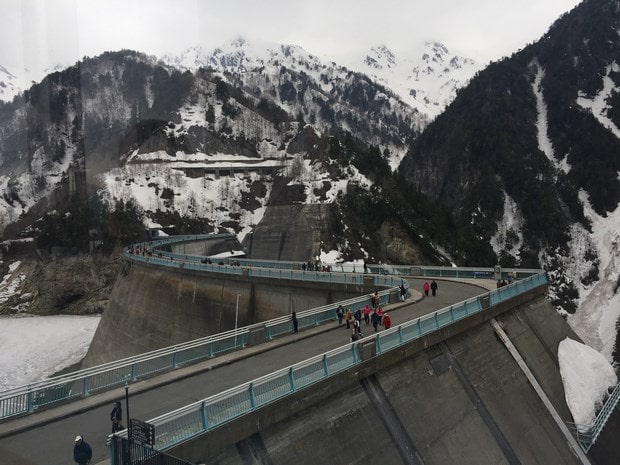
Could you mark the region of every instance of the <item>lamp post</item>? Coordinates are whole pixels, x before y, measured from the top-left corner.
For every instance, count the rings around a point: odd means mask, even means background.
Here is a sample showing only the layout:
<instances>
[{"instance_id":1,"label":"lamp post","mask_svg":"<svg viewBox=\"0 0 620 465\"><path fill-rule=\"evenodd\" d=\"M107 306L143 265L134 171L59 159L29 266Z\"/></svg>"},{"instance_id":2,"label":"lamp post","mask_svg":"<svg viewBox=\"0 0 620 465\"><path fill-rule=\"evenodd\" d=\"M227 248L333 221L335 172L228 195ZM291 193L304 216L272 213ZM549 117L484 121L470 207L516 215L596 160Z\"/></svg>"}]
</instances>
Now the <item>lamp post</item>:
<instances>
[{"instance_id":1,"label":"lamp post","mask_svg":"<svg viewBox=\"0 0 620 465\"><path fill-rule=\"evenodd\" d=\"M132 431L129 410L129 386L127 380L124 385L125 393L126 412L128 437L127 446L127 455L128 463L131 463L131 453L132 439L133 441L132 435Z\"/></svg>"}]
</instances>

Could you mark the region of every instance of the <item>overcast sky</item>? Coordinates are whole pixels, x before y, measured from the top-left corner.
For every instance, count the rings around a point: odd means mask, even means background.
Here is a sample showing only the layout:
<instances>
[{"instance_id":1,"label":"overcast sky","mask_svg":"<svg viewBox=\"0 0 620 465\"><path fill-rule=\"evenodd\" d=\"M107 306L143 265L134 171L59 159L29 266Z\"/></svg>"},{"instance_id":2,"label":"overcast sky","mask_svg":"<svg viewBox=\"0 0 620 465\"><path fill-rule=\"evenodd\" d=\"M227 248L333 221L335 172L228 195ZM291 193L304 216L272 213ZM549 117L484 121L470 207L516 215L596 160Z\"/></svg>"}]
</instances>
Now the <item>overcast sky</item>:
<instances>
[{"instance_id":1,"label":"overcast sky","mask_svg":"<svg viewBox=\"0 0 620 465\"><path fill-rule=\"evenodd\" d=\"M44 68L58 63L71 64L83 56L95 56L103 51L129 48L160 56L167 53L178 53L189 46L200 44L209 50L240 35L250 40L262 40L299 45L311 53L336 61L348 55L360 54L371 45L383 43L397 52L404 51L425 40L435 40L444 43L450 50L481 61L495 60L507 55L538 39L558 17L578 4L577 0L356 0L172 0L0 0L0 64L11 70Z\"/></svg>"}]
</instances>

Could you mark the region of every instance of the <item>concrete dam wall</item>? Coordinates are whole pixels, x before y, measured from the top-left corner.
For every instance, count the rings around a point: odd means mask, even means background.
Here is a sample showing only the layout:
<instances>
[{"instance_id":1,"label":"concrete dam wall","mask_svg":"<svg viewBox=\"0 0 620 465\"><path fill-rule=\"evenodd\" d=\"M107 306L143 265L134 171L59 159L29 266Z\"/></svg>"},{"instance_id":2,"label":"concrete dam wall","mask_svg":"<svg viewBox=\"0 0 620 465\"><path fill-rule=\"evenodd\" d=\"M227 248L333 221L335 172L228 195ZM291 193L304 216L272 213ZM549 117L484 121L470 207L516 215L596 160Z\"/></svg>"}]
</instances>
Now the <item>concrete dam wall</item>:
<instances>
[{"instance_id":1,"label":"concrete dam wall","mask_svg":"<svg viewBox=\"0 0 620 465\"><path fill-rule=\"evenodd\" d=\"M376 464L475 465L520 464L537 465L581 463L549 411L516 361L497 335L491 321L471 319L467 326L430 336L384 354L366 359L354 369L347 370L168 451L173 455L195 463L208 463L212 465L347 464ZM494 312L496 319L517 349L563 421L573 420L566 405L557 357L558 343L566 337L578 338L540 293Z\"/></svg>"},{"instance_id":2,"label":"concrete dam wall","mask_svg":"<svg viewBox=\"0 0 620 465\"><path fill-rule=\"evenodd\" d=\"M104 314L82 365L88 367L206 336L234 329L238 303L237 327L240 327L351 298L374 291L375 287L360 285L320 282L314 283L272 279L253 278L209 272L200 272L127 261L114 286L110 296L108 308Z\"/></svg>"}]
</instances>

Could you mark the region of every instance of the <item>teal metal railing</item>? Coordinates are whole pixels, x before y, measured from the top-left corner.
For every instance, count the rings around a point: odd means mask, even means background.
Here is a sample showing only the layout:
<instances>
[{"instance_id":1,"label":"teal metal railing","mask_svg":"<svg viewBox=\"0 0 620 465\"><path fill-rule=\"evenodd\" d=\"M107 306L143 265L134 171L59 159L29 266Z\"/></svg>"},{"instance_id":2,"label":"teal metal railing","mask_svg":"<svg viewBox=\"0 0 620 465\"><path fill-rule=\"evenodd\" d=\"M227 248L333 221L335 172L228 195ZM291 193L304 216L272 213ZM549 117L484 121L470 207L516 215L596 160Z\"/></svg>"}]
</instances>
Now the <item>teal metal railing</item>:
<instances>
[{"instance_id":1,"label":"teal metal railing","mask_svg":"<svg viewBox=\"0 0 620 465\"><path fill-rule=\"evenodd\" d=\"M101 365L8 390L0 393L0 419L18 415L28 414L63 403L160 374L164 372L211 358L224 353L246 347L249 332L262 328L265 342L286 334L290 334L293 329L291 316L287 315L260 323L190 341ZM297 312L299 331L336 319L335 309L340 304L354 312L369 303L369 295L364 295L352 299L303 311ZM273 279L300 279L306 281L321 281L330 277L311 272L294 272L287 270L282 274L270 269L268 274L260 269L252 269L252 276L261 276ZM378 277L377 287L389 287L378 293L381 305L385 305L389 302L390 294L401 284L410 285L399 277ZM343 274L333 274L330 282L354 283L360 277ZM152 263L163 262L169 267L170 260L142 256ZM219 272L224 268L233 273L242 272L238 267L223 267L214 265ZM189 262L189 266L204 266Z\"/></svg>"},{"instance_id":2,"label":"teal metal railing","mask_svg":"<svg viewBox=\"0 0 620 465\"><path fill-rule=\"evenodd\" d=\"M188 262L194 262L203 266L194 267L190 269L200 269L208 271L219 271L225 273L241 274L238 268L276 269L280 271L293 270L300 272L297 279L303 279L302 275L304 263L299 261L283 261L250 259L243 257L213 258L202 256L169 252L161 249L185 242L192 242L216 239L228 239L236 237L231 234L217 234L215 235L195 235L173 236L158 240L140 244L126 248L125 253L126 258L142 262L181 268L189 267ZM488 267L447 267L375 264L368 264L366 268L368 274L420 277L495 279L495 269ZM541 270L535 269L502 268L501 273L501 278L519 280L537 274ZM363 264L343 264L333 263L328 265L332 273L345 273L349 275L363 275L365 270ZM142 247L152 251L147 255L133 254L129 250L137 250ZM305 270L306 276L317 273L326 276L324 271ZM208 258L212 263L201 263ZM277 272L273 272L273 277L277 277ZM155 258L164 259L156 262Z\"/></svg>"},{"instance_id":3,"label":"teal metal railing","mask_svg":"<svg viewBox=\"0 0 620 465\"><path fill-rule=\"evenodd\" d=\"M620 383L614 387L614 389L598 412L596 417L591 425L585 425L569 424L575 433L578 441L583 450L587 453L592 447L600 435L611 415L617 406L620 399Z\"/></svg>"},{"instance_id":4,"label":"teal metal railing","mask_svg":"<svg viewBox=\"0 0 620 465\"><path fill-rule=\"evenodd\" d=\"M0 393L0 419L30 413L136 381L245 347L249 332L262 328L265 341L292 332L291 316L283 316L275 319L138 355L9 390ZM127 258L134 261L174 267L238 275L246 273L250 276L277 279L354 284L361 284L364 276L354 273L306 271L290 269L279 270L259 267L255 263L274 264L278 262L252 261L253 265L246 268L228 265L201 263L203 257L166 252L160 248L184 242L235 237L229 234L210 235L176 236L128 247L124 252ZM368 303L368 295L312 309L297 312L299 331L336 319L335 309L340 304L354 312ZM382 275L372 275L374 286L388 288L379 292L380 305L388 304L390 294L402 283L408 289L409 283L400 277ZM519 293L520 289L515 286L502 287L502 294L492 294L491 300L501 299L503 295ZM469 277L482 276L480 269L462 269L458 272ZM441 268L436 268L436 276L447 273ZM391 267L405 270L413 267ZM424 267L428 274L433 267Z\"/></svg>"},{"instance_id":5,"label":"teal metal railing","mask_svg":"<svg viewBox=\"0 0 620 465\"><path fill-rule=\"evenodd\" d=\"M535 288L546 285L547 281L544 273L538 273L520 282L494 290L413 320L317 356L181 408L148 421L155 426L156 438L155 448L163 451L249 413L342 371L353 367L360 363L359 343L367 344L374 339L375 353L379 355L414 340L422 337L470 316L485 311L502 302ZM126 438L127 431L116 433ZM495 302L487 306L486 302Z\"/></svg>"}]
</instances>

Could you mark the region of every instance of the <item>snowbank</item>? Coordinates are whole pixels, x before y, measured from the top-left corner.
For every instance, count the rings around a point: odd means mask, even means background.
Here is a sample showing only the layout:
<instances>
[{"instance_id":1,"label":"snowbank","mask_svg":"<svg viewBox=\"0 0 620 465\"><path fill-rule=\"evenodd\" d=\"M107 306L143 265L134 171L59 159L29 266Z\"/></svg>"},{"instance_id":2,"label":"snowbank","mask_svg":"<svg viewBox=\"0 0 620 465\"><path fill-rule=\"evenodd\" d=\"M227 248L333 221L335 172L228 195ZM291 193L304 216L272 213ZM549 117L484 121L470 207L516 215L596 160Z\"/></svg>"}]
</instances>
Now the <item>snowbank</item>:
<instances>
[{"instance_id":1,"label":"snowbank","mask_svg":"<svg viewBox=\"0 0 620 465\"><path fill-rule=\"evenodd\" d=\"M100 316L71 316L67 315L47 316L39 316L21 315L17 317L0 317L0 392L36 381L42 380L62 369L80 361L85 355L100 320Z\"/></svg>"},{"instance_id":2,"label":"snowbank","mask_svg":"<svg viewBox=\"0 0 620 465\"><path fill-rule=\"evenodd\" d=\"M564 387L567 404L572 414L574 422L578 425L588 426L594 421L597 409L602 403L607 395L609 388L613 388L617 382L617 377L612 366L602 354L588 346L566 337L559 345L558 352L560 371Z\"/></svg>"}]
</instances>

